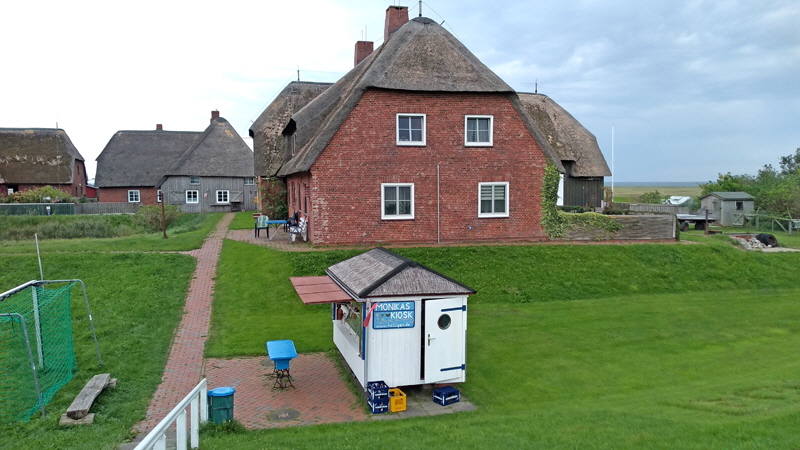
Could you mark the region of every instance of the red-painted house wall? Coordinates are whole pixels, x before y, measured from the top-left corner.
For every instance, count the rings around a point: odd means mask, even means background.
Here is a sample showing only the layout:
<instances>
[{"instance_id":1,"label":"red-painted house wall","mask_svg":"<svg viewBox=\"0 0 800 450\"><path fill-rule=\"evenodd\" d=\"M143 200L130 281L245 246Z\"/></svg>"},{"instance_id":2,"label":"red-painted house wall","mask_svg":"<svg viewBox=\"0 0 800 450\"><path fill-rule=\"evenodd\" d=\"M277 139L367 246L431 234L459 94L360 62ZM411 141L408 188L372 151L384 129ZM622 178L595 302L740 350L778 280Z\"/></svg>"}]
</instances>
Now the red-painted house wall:
<instances>
[{"instance_id":1,"label":"red-painted house wall","mask_svg":"<svg viewBox=\"0 0 800 450\"><path fill-rule=\"evenodd\" d=\"M140 203L144 205L154 205L158 204L157 199L157 189L153 188L133 187L106 187L97 189L98 197L98 201L102 203L113 202L128 202L128 190L139 190L140 194Z\"/></svg>"},{"instance_id":2,"label":"red-painted house wall","mask_svg":"<svg viewBox=\"0 0 800 450\"><path fill-rule=\"evenodd\" d=\"M297 174L286 178L288 189L301 185L301 194L296 201L307 201L310 214L309 237L314 244L348 245L353 244L467 242L547 239L541 225L541 191L546 159L505 94L413 93L368 89L313 165L309 174ZM414 220L381 220L381 183L414 183ZM509 218L478 218L478 182L509 181ZM396 117L398 113L426 113L426 145L422 147L396 146ZM493 147L465 147L464 142L465 115L493 115ZM307 209L294 200L295 194L289 193L290 209ZM439 168L439 199L437 203L437 164Z\"/></svg>"}]
</instances>

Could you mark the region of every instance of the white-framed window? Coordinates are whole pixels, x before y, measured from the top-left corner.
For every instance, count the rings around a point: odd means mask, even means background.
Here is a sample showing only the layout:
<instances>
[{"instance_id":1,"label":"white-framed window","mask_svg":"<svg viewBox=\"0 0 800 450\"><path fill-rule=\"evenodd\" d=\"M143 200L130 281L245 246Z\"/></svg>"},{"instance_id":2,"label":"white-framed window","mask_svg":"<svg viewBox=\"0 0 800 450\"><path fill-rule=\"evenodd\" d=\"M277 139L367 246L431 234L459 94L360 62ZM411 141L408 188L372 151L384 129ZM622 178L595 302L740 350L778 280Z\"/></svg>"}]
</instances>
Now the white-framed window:
<instances>
[{"instance_id":1,"label":"white-framed window","mask_svg":"<svg viewBox=\"0 0 800 450\"><path fill-rule=\"evenodd\" d=\"M128 202L133 203L139 203L140 201L140 191L138 190L128 190Z\"/></svg>"},{"instance_id":2,"label":"white-framed window","mask_svg":"<svg viewBox=\"0 0 800 450\"><path fill-rule=\"evenodd\" d=\"M197 190L187 190L185 194L186 198L186 203L199 203L199 191Z\"/></svg>"},{"instance_id":3,"label":"white-framed window","mask_svg":"<svg viewBox=\"0 0 800 450\"><path fill-rule=\"evenodd\" d=\"M465 116L465 146L493 146L493 116L474 116Z\"/></svg>"},{"instance_id":4,"label":"white-framed window","mask_svg":"<svg viewBox=\"0 0 800 450\"><path fill-rule=\"evenodd\" d=\"M255 185L255 178L253 177L248 177L244 179L244 185L249 186L247 185L253 186L251 185Z\"/></svg>"},{"instance_id":5,"label":"white-framed window","mask_svg":"<svg viewBox=\"0 0 800 450\"><path fill-rule=\"evenodd\" d=\"M478 217L509 217L509 182L483 182L478 184Z\"/></svg>"},{"instance_id":6,"label":"white-framed window","mask_svg":"<svg viewBox=\"0 0 800 450\"><path fill-rule=\"evenodd\" d=\"M229 190L217 190L216 193L216 203L221 204L229 203L230 195Z\"/></svg>"},{"instance_id":7,"label":"white-framed window","mask_svg":"<svg viewBox=\"0 0 800 450\"><path fill-rule=\"evenodd\" d=\"M397 114L397 124L396 145L418 146L422 146L426 145L426 114L402 114Z\"/></svg>"},{"instance_id":8,"label":"white-framed window","mask_svg":"<svg viewBox=\"0 0 800 450\"><path fill-rule=\"evenodd\" d=\"M200 177L198 176L191 176L190 179L190 184L193 185L199 185L200 183Z\"/></svg>"},{"instance_id":9,"label":"white-framed window","mask_svg":"<svg viewBox=\"0 0 800 450\"><path fill-rule=\"evenodd\" d=\"M387 220L410 219L414 219L414 184L408 183L383 183L381 186L381 203L382 205L381 218Z\"/></svg>"}]
</instances>

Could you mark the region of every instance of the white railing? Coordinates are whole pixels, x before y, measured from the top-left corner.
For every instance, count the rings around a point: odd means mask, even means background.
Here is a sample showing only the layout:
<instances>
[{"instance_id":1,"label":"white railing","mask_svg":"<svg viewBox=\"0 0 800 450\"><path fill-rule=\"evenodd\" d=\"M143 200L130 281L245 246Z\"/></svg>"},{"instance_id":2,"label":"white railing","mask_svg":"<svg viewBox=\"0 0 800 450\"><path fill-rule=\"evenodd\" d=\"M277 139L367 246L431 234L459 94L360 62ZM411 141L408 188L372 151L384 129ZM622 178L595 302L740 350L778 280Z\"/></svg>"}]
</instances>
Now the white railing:
<instances>
[{"instance_id":1,"label":"white railing","mask_svg":"<svg viewBox=\"0 0 800 450\"><path fill-rule=\"evenodd\" d=\"M165 450L167 440L166 433L172 424L176 423L176 450L187 450L187 431L186 408L190 407L191 416L190 439L191 448L199 448L199 432L200 424L208 420L207 401L207 381L205 378L163 419L133 450Z\"/></svg>"}]
</instances>

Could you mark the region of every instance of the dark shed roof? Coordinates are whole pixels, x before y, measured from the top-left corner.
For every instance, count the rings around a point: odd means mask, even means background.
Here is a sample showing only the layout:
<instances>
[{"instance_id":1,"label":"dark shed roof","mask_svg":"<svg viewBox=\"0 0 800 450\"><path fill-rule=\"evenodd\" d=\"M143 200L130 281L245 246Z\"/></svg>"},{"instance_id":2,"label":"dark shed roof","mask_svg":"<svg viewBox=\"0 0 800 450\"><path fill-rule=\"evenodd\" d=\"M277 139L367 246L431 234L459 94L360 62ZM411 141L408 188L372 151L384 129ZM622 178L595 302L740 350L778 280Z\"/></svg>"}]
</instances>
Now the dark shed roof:
<instances>
[{"instance_id":1,"label":"dark shed roof","mask_svg":"<svg viewBox=\"0 0 800 450\"><path fill-rule=\"evenodd\" d=\"M709 196L713 196L719 198L723 200L753 200L756 198L749 193L743 192L712 192L700 198L703 199Z\"/></svg>"},{"instance_id":2,"label":"dark shed roof","mask_svg":"<svg viewBox=\"0 0 800 450\"><path fill-rule=\"evenodd\" d=\"M296 155L285 163L278 172L279 176L308 171L367 89L374 88L408 91L438 92L501 93L507 94L529 130L549 159L561 170L561 164L536 126L526 115L514 90L488 68L451 34L433 20L421 16L408 22L392 34L391 38L337 82L299 111L293 115L284 133L295 133Z\"/></svg>"},{"instance_id":3,"label":"dark shed roof","mask_svg":"<svg viewBox=\"0 0 800 450\"><path fill-rule=\"evenodd\" d=\"M554 101L545 95L540 94L520 93L519 97L526 111L537 125L560 160L574 162L565 166L569 176L576 177L595 177L612 176L610 171L599 147L596 137L570 114Z\"/></svg>"},{"instance_id":4,"label":"dark shed roof","mask_svg":"<svg viewBox=\"0 0 800 450\"><path fill-rule=\"evenodd\" d=\"M85 161L63 129L19 128L0 128L0 177L10 184L71 184L73 180L74 161Z\"/></svg>"},{"instance_id":5,"label":"dark shed roof","mask_svg":"<svg viewBox=\"0 0 800 450\"><path fill-rule=\"evenodd\" d=\"M262 176L273 176L284 162L285 141L282 132L292 115L301 109L333 84L325 83L293 81L286 86L262 113L252 125L249 130L250 137L254 137L255 174Z\"/></svg>"},{"instance_id":6,"label":"dark shed roof","mask_svg":"<svg viewBox=\"0 0 800 450\"><path fill-rule=\"evenodd\" d=\"M474 295L476 291L464 285L411 260L396 254L383 248L376 248L367 252L331 266L326 271L328 275L347 291L358 298L437 295Z\"/></svg>"}]
</instances>

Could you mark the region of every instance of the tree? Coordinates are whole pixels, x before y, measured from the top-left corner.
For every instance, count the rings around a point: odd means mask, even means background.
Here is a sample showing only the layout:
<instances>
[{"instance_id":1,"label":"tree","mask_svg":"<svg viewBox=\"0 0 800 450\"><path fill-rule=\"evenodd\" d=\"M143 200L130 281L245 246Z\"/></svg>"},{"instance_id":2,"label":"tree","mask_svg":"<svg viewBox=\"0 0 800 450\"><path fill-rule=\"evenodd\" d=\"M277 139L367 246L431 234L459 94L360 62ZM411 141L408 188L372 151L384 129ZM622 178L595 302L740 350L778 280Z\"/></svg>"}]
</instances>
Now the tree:
<instances>
[{"instance_id":1,"label":"tree","mask_svg":"<svg viewBox=\"0 0 800 450\"><path fill-rule=\"evenodd\" d=\"M704 196L713 192L747 192L753 194L752 191L755 179L749 175L733 175L729 172L726 174L719 174L716 182L711 182L700 185L701 189L701 196Z\"/></svg>"},{"instance_id":2,"label":"tree","mask_svg":"<svg viewBox=\"0 0 800 450\"><path fill-rule=\"evenodd\" d=\"M660 195L659 191L656 190L652 192L647 192L640 195L640 202L648 204L661 204L663 200L668 197Z\"/></svg>"},{"instance_id":3,"label":"tree","mask_svg":"<svg viewBox=\"0 0 800 450\"><path fill-rule=\"evenodd\" d=\"M795 153L791 155L780 157L780 166L782 175L789 175L798 173L800 169L800 148L797 148Z\"/></svg>"}]
</instances>

